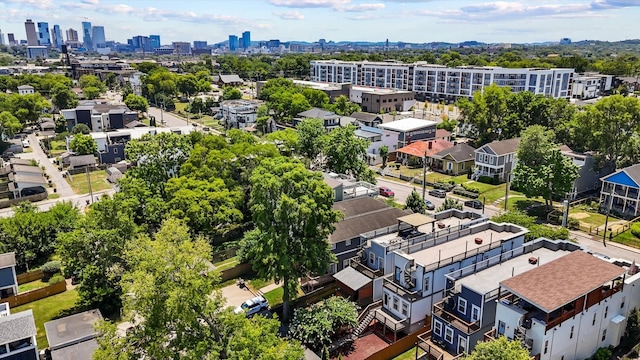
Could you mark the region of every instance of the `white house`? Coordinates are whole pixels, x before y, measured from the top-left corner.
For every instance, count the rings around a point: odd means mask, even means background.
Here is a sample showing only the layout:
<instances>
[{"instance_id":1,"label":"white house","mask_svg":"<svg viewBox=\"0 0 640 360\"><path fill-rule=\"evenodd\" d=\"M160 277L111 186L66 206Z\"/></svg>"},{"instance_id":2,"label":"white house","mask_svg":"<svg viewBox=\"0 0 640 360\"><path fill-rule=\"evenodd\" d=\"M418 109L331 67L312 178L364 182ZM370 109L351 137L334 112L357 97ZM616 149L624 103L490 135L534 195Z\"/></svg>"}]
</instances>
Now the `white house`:
<instances>
[{"instance_id":1,"label":"white house","mask_svg":"<svg viewBox=\"0 0 640 360\"><path fill-rule=\"evenodd\" d=\"M34 87L29 85L21 85L17 87L19 95L23 95L34 94Z\"/></svg>"},{"instance_id":2,"label":"white house","mask_svg":"<svg viewBox=\"0 0 640 360\"><path fill-rule=\"evenodd\" d=\"M261 103L247 100L229 100L221 103L220 110L222 113L222 118L227 128L244 128L256 123L257 119L257 110Z\"/></svg>"},{"instance_id":3,"label":"white house","mask_svg":"<svg viewBox=\"0 0 640 360\"><path fill-rule=\"evenodd\" d=\"M437 122L433 121L414 118L406 118L403 119L382 124L378 126L382 131L382 144L387 145L390 153L405 146L414 141L421 140L431 140L435 139Z\"/></svg>"}]
</instances>

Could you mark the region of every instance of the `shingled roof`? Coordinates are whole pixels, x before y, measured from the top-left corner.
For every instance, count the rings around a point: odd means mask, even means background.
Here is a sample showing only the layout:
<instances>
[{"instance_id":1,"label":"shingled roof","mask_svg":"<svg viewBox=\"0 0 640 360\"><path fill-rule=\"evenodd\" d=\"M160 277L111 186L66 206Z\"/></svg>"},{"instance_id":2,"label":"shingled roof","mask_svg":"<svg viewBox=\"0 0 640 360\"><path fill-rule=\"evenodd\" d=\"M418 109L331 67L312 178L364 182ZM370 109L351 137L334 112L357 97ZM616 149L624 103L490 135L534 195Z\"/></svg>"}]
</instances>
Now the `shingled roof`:
<instances>
[{"instance_id":1,"label":"shingled roof","mask_svg":"<svg viewBox=\"0 0 640 360\"><path fill-rule=\"evenodd\" d=\"M335 224L336 229L329 237L329 243L335 243L354 238L362 234L397 224L397 219L411 213L410 211L404 211L394 207L391 207L382 202L369 197L363 197L339 202L334 204L333 208L344 213L344 219Z\"/></svg>"},{"instance_id":2,"label":"shingled roof","mask_svg":"<svg viewBox=\"0 0 640 360\"><path fill-rule=\"evenodd\" d=\"M452 147L445 149L437 153L429 156L433 158L441 159L448 155L452 157L454 161L459 162L470 161L475 159L474 153L475 149L466 143L460 143Z\"/></svg>"}]
</instances>

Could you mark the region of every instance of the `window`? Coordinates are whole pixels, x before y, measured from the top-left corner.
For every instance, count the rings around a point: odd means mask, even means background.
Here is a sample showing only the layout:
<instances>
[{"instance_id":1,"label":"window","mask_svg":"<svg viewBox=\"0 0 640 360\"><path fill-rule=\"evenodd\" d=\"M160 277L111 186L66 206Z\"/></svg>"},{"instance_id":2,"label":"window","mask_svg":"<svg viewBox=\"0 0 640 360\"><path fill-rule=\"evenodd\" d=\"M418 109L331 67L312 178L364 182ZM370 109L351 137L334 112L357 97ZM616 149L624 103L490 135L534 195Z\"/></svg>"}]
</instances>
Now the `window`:
<instances>
[{"instance_id":1,"label":"window","mask_svg":"<svg viewBox=\"0 0 640 360\"><path fill-rule=\"evenodd\" d=\"M335 250L336 249L336 245L335 243L331 243L330 246L331 250Z\"/></svg>"},{"instance_id":2,"label":"window","mask_svg":"<svg viewBox=\"0 0 640 360\"><path fill-rule=\"evenodd\" d=\"M604 329L602 335L601 341L605 341L606 337L606 335L607 329Z\"/></svg>"},{"instance_id":3,"label":"window","mask_svg":"<svg viewBox=\"0 0 640 360\"><path fill-rule=\"evenodd\" d=\"M398 309L398 303L399 301L397 297L394 297L393 300L393 309L397 311Z\"/></svg>"},{"instance_id":4,"label":"window","mask_svg":"<svg viewBox=\"0 0 640 360\"><path fill-rule=\"evenodd\" d=\"M436 320L434 320L434 334L439 335L437 336L442 336L442 324L440 321Z\"/></svg>"},{"instance_id":5,"label":"window","mask_svg":"<svg viewBox=\"0 0 640 360\"><path fill-rule=\"evenodd\" d=\"M604 318L606 319L608 315L608 307L609 306L605 307Z\"/></svg>"},{"instance_id":6,"label":"window","mask_svg":"<svg viewBox=\"0 0 640 360\"><path fill-rule=\"evenodd\" d=\"M594 313L592 321L592 326L593 326L595 325L597 313Z\"/></svg>"},{"instance_id":7,"label":"window","mask_svg":"<svg viewBox=\"0 0 640 360\"><path fill-rule=\"evenodd\" d=\"M478 306L474 305L472 305L471 316L471 321L473 322L479 320L480 314L480 309Z\"/></svg>"},{"instance_id":8,"label":"window","mask_svg":"<svg viewBox=\"0 0 640 360\"><path fill-rule=\"evenodd\" d=\"M330 263L329 273L335 273L336 271L336 263L332 263L331 265Z\"/></svg>"},{"instance_id":9,"label":"window","mask_svg":"<svg viewBox=\"0 0 640 360\"><path fill-rule=\"evenodd\" d=\"M574 331L574 326L571 326L570 333L570 339L574 338L573 337Z\"/></svg>"},{"instance_id":10,"label":"window","mask_svg":"<svg viewBox=\"0 0 640 360\"><path fill-rule=\"evenodd\" d=\"M445 332L445 339L448 343L452 344L453 340L453 331L450 327L446 327Z\"/></svg>"},{"instance_id":11,"label":"window","mask_svg":"<svg viewBox=\"0 0 640 360\"><path fill-rule=\"evenodd\" d=\"M548 350L548 342L549 344L548 340L545 340L544 347L544 354L547 354Z\"/></svg>"},{"instance_id":12,"label":"window","mask_svg":"<svg viewBox=\"0 0 640 360\"><path fill-rule=\"evenodd\" d=\"M624 296L623 295L620 307L621 309L624 308L626 297Z\"/></svg>"},{"instance_id":13,"label":"window","mask_svg":"<svg viewBox=\"0 0 640 360\"><path fill-rule=\"evenodd\" d=\"M373 265L375 260L375 254L373 252L369 252L369 263Z\"/></svg>"},{"instance_id":14,"label":"window","mask_svg":"<svg viewBox=\"0 0 640 360\"><path fill-rule=\"evenodd\" d=\"M118 154L118 148L114 148L113 151L114 149L113 153L115 154Z\"/></svg>"},{"instance_id":15,"label":"window","mask_svg":"<svg viewBox=\"0 0 640 360\"><path fill-rule=\"evenodd\" d=\"M343 269L349 267L349 259L345 259L344 261L343 259Z\"/></svg>"},{"instance_id":16,"label":"window","mask_svg":"<svg viewBox=\"0 0 640 360\"><path fill-rule=\"evenodd\" d=\"M429 291L430 287L430 276L425 276L423 282L423 291L425 292Z\"/></svg>"},{"instance_id":17,"label":"window","mask_svg":"<svg viewBox=\"0 0 640 360\"><path fill-rule=\"evenodd\" d=\"M463 170L465 169L465 164L463 161L460 165L460 169Z\"/></svg>"},{"instance_id":18,"label":"window","mask_svg":"<svg viewBox=\"0 0 640 360\"><path fill-rule=\"evenodd\" d=\"M402 305L402 314L406 316L408 316L408 307L407 303L403 302Z\"/></svg>"},{"instance_id":19,"label":"window","mask_svg":"<svg viewBox=\"0 0 640 360\"><path fill-rule=\"evenodd\" d=\"M384 307L388 308L388 301L389 295L386 293L384 293L383 299L383 303Z\"/></svg>"},{"instance_id":20,"label":"window","mask_svg":"<svg viewBox=\"0 0 640 360\"><path fill-rule=\"evenodd\" d=\"M458 299L458 312L460 312L462 314L466 314L467 302L466 300L460 297Z\"/></svg>"},{"instance_id":21,"label":"window","mask_svg":"<svg viewBox=\"0 0 640 360\"><path fill-rule=\"evenodd\" d=\"M346 246L351 246L352 240L350 239L348 240L346 240L345 243Z\"/></svg>"}]
</instances>

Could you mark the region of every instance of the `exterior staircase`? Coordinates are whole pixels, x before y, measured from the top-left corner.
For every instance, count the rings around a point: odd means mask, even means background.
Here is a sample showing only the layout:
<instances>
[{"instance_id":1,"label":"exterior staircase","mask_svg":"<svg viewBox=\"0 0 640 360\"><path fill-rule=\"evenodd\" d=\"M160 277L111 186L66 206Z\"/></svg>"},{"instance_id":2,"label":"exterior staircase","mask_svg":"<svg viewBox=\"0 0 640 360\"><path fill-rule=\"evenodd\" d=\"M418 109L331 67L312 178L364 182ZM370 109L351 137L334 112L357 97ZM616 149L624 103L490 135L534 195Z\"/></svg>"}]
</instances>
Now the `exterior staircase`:
<instances>
[{"instance_id":1,"label":"exterior staircase","mask_svg":"<svg viewBox=\"0 0 640 360\"><path fill-rule=\"evenodd\" d=\"M381 301L378 301L371 304L365 308L358 318L358 324L354 330L352 334L356 337L358 337L368 328L375 316L375 311L383 306Z\"/></svg>"}]
</instances>

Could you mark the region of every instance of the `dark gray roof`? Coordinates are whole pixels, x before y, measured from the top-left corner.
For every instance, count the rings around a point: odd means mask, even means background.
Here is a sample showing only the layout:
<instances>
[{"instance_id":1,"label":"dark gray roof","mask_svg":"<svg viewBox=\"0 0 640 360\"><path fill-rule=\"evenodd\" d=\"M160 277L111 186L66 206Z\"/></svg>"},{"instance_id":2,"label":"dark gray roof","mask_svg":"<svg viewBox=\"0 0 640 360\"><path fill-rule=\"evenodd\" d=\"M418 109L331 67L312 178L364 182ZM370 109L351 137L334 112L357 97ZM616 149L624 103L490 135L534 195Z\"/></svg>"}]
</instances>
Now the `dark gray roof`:
<instances>
[{"instance_id":1,"label":"dark gray roof","mask_svg":"<svg viewBox=\"0 0 640 360\"><path fill-rule=\"evenodd\" d=\"M102 319L102 315L98 309L95 309L77 314L50 321L44 324L44 326L49 345L52 350L57 349L76 344L93 339L96 335L96 331L93 324Z\"/></svg>"},{"instance_id":2,"label":"dark gray roof","mask_svg":"<svg viewBox=\"0 0 640 360\"><path fill-rule=\"evenodd\" d=\"M13 171L16 172L26 173L33 174L42 174L43 170L38 166L29 165L17 164L12 164L11 166Z\"/></svg>"},{"instance_id":3,"label":"dark gray roof","mask_svg":"<svg viewBox=\"0 0 640 360\"><path fill-rule=\"evenodd\" d=\"M55 129L55 123L52 121L44 121L46 122L41 122L39 125L42 130L49 129Z\"/></svg>"},{"instance_id":4,"label":"dark gray roof","mask_svg":"<svg viewBox=\"0 0 640 360\"><path fill-rule=\"evenodd\" d=\"M236 74L224 75L220 74L218 79L224 83L232 83L243 82L243 80Z\"/></svg>"},{"instance_id":5,"label":"dark gray roof","mask_svg":"<svg viewBox=\"0 0 640 360\"><path fill-rule=\"evenodd\" d=\"M350 116L358 120L362 121L371 122L377 119L382 122L382 118L377 114L374 114L362 112L355 112L350 115Z\"/></svg>"},{"instance_id":6,"label":"dark gray roof","mask_svg":"<svg viewBox=\"0 0 640 360\"><path fill-rule=\"evenodd\" d=\"M107 113L122 113L129 109L122 105L102 104L98 104L93 106L93 112L102 114Z\"/></svg>"},{"instance_id":7,"label":"dark gray roof","mask_svg":"<svg viewBox=\"0 0 640 360\"><path fill-rule=\"evenodd\" d=\"M0 337L0 344L5 344L34 336L37 334L35 323L32 310L30 309L21 312L15 313L5 317L0 318Z\"/></svg>"},{"instance_id":8,"label":"dark gray roof","mask_svg":"<svg viewBox=\"0 0 640 360\"><path fill-rule=\"evenodd\" d=\"M491 142L482 147L488 147L497 155L503 155L511 153L516 152L520 142L521 138L515 138L511 139Z\"/></svg>"},{"instance_id":9,"label":"dark gray roof","mask_svg":"<svg viewBox=\"0 0 640 360\"><path fill-rule=\"evenodd\" d=\"M147 125L139 121L135 120L126 124L125 127L129 128L140 127L146 127Z\"/></svg>"},{"instance_id":10,"label":"dark gray roof","mask_svg":"<svg viewBox=\"0 0 640 360\"><path fill-rule=\"evenodd\" d=\"M16 183L32 183L45 185L47 184L46 180L43 175L27 175L10 173L9 176L9 180ZM21 188L19 186L15 188Z\"/></svg>"},{"instance_id":11,"label":"dark gray roof","mask_svg":"<svg viewBox=\"0 0 640 360\"><path fill-rule=\"evenodd\" d=\"M80 155L78 156L71 156L69 159L70 163L72 167L91 165L97 164L94 155Z\"/></svg>"},{"instance_id":12,"label":"dark gray roof","mask_svg":"<svg viewBox=\"0 0 640 360\"><path fill-rule=\"evenodd\" d=\"M15 254L14 252L10 252L8 253L0 254L0 268L4 268L16 265Z\"/></svg>"},{"instance_id":13,"label":"dark gray roof","mask_svg":"<svg viewBox=\"0 0 640 360\"><path fill-rule=\"evenodd\" d=\"M356 129L354 132L354 133L357 137L366 138L372 138L377 136L381 136L381 134L376 133L360 129Z\"/></svg>"},{"instance_id":14,"label":"dark gray roof","mask_svg":"<svg viewBox=\"0 0 640 360\"><path fill-rule=\"evenodd\" d=\"M77 110L93 110L94 106L95 105L81 105L74 108Z\"/></svg>"},{"instance_id":15,"label":"dark gray roof","mask_svg":"<svg viewBox=\"0 0 640 360\"><path fill-rule=\"evenodd\" d=\"M371 282L371 279L367 277L367 276L356 270L350 266L348 266L339 272L333 275L334 278L347 286L352 290L356 291L363 287Z\"/></svg>"},{"instance_id":16,"label":"dark gray roof","mask_svg":"<svg viewBox=\"0 0 640 360\"><path fill-rule=\"evenodd\" d=\"M80 343L55 350L51 351L52 360L90 360L93 358L93 354L98 347L96 339L92 339Z\"/></svg>"},{"instance_id":17,"label":"dark gray roof","mask_svg":"<svg viewBox=\"0 0 640 360\"><path fill-rule=\"evenodd\" d=\"M30 165L31 163L31 159L12 158L10 158L9 163L13 165Z\"/></svg>"},{"instance_id":18,"label":"dark gray roof","mask_svg":"<svg viewBox=\"0 0 640 360\"><path fill-rule=\"evenodd\" d=\"M313 108L311 109L297 114L297 116L305 118L318 118L323 119L328 116L333 116L337 115L335 113L318 108Z\"/></svg>"},{"instance_id":19,"label":"dark gray roof","mask_svg":"<svg viewBox=\"0 0 640 360\"><path fill-rule=\"evenodd\" d=\"M362 234L387 227L398 224L396 219L412 213L409 211L404 211L394 207L391 207L382 202L369 197L362 197L334 203L333 209L341 211L345 214L344 219L335 224L335 230L329 237L329 242L334 243L355 238Z\"/></svg>"},{"instance_id":20,"label":"dark gray roof","mask_svg":"<svg viewBox=\"0 0 640 360\"><path fill-rule=\"evenodd\" d=\"M461 162L473 160L476 158L474 153L475 149L466 143L459 143L453 147L443 150L429 157L437 158L441 159L447 155L449 155L457 162Z\"/></svg>"}]
</instances>

